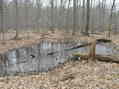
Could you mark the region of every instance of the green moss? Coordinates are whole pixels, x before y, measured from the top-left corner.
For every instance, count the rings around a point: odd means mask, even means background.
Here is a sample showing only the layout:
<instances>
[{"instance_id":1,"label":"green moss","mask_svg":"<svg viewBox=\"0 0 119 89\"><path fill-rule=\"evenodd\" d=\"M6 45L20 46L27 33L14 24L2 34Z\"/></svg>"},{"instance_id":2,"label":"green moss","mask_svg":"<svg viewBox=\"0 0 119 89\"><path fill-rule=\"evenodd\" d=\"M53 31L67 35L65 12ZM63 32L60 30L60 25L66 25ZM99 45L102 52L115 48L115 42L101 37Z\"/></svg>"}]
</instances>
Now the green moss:
<instances>
[{"instance_id":1,"label":"green moss","mask_svg":"<svg viewBox=\"0 0 119 89\"><path fill-rule=\"evenodd\" d=\"M79 57L82 57L80 56L85 56L87 54L81 53L75 53L71 55Z\"/></svg>"},{"instance_id":2,"label":"green moss","mask_svg":"<svg viewBox=\"0 0 119 89\"><path fill-rule=\"evenodd\" d=\"M119 74L112 74L112 77L118 79L119 79Z\"/></svg>"}]
</instances>

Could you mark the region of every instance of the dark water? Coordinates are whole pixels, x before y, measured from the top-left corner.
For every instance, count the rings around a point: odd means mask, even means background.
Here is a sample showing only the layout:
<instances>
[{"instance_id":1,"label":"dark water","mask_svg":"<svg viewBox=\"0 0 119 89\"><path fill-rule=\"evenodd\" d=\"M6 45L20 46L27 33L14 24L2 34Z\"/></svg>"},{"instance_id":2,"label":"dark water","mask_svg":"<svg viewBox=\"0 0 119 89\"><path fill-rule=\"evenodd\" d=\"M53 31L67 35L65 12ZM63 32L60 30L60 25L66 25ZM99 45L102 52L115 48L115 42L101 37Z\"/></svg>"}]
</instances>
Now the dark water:
<instances>
[{"instance_id":1,"label":"dark water","mask_svg":"<svg viewBox=\"0 0 119 89\"><path fill-rule=\"evenodd\" d=\"M114 44L110 44L112 43L108 44L98 44L96 47L96 54L107 55L119 55L119 49L118 51L119 47L119 46Z\"/></svg>"},{"instance_id":2,"label":"dark water","mask_svg":"<svg viewBox=\"0 0 119 89\"><path fill-rule=\"evenodd\" d=\"M102 44L97 44L96 47L96 54L103 55L115 55L113 54L118 55L119 55L119 46L114 44L108 43L100 43ZM82 47L84 48L79 48L74 50L70 50L73 52L86 53L89 51L89 47Z\"/></svg>"},{"instance_id":3,"label":"dark water","mask_svg":"<svg viewBox=\"0 0 119 89\"><path fill-rule=\"evenodd\" d=\"M48 69L52 69L60 64L64 63L66 61L71 57L72 57L72 54L78 52L84 53L88 52L89 48L87 47L85 47L77 49L71 50L66 51L65 49L67 49L71 48L75 45L80 44L78 43L73 42L67 43L57 43L46 41L44 41L40 43L31 47L24 47L11 50L6 53L5 52L6 60L5 64L1 64L0 67L0 72L1 74L5 74L6 73L10 75L18 73L22 73L37 72L44 72L50 70ZM96 46L96 54L106 55L110 55L117 54L118 56L119 51L117 50L118 48L118 46L114 46L109 44L99 44L97 45ZM48 55L49 53L53 53L51 52L55 52L55 53Z\"/></svg>"}]
</instances>

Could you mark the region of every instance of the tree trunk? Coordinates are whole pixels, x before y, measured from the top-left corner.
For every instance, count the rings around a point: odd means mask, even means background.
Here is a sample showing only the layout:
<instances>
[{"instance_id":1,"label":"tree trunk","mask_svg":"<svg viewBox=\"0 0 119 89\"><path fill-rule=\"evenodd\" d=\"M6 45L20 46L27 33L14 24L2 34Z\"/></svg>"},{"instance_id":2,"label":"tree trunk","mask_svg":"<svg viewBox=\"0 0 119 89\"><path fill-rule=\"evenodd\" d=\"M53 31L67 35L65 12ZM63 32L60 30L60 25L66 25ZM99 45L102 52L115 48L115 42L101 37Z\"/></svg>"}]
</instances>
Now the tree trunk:
<instances>
[{"instance_id":1,"label":"tree trunk","mask_svg":"<svg viewBox=\"0 0 119 89\"><path fill-rule=\"evenodd\" d=\"M0 9L1 21L1 27L0 31L1 29L1 35L3 41L4 39L4 11L3 2L4 4L3 0L0 0Z\"/></svg>"},{"instance_id":2,"label":"tree trunk","mask_svg":"<svg viewBox=\"0 0 119 89\"><path fill-rule=\"evenodd\" d=\"M112 28L112 24L113 12L115 5L116 0L113 0L113 3L111 9L110 17L108 18L110 19L109 23L110 21L109 26L109 31L108 36L110 39Z\"/></svg>"},{"instance_id":3,"label":"tree trunk","mask_svg":"<svg viewBox=\"0 0 119 89\"><path fill-rule=\"evenodd\" d=\"M82 13L82 24L81 29L81 33L84 33L85 21L85 0L83 0L83 5L82 10L83 8Z\"/></svg>"},{"instance_id":4,"label":"tree trunk","mask_svg":"<svg viewBox=\"0 0 119 89\"><path fill-rule=\"evenodd\" d=\"M50 0L51 10L51 18L50 29L52 32L53 34L54 32L54 0Z\"/></svg>"},{"instance_id":5,"label":"tree trunk","mask_svg":"<svg viewBox=\"0 0 119 89\"><path fill-rule=\"evenodd\" d=\"M15 8L16 12L15 10L16 15L15 19L16 21L15 32L16 30L15 39L16 39L20 38L18 36L19 33L18 28L18 17L19 13L17 12L19 12L18 7L18 0L14 0L15 4Z\"/></svg>"},{"instance_id":6,"label":"tree trunk","mask_svg":"<svg viewBox=\"0 0 119 89\"><path fill-rule=\"evenodd\" d=\"M28 26L29 20L28 22L29 18L28 19L29 15L29 6L28 8L29 4L28 6L29 2L28 0L25 0L25 20L26 18L25 26L26 24L25 29L27 32L27 39L29 39L29 37Z\"/></svg>"},{"instance_id":7,"label":"tree trunk","mask_svg":"<svg viewBox=\"0 0 119 89\"><path fill-rule=\"evenodd\" d=\"M86 20L87 18L85 30L85 35L89 36L89 31L90 27L89 29L90 21L90 0L87 0L87 13Z\"/></svg>"},{"instance_id":8,"label":"tree trunk","mask_svg":"<svg viewBox=\"0 0 119 89\"><path fill-rule=\"evenodd\" d=\"M76 29L76 0L73 0L73 30L72 35L75 35Z\"/></svg>"}]
</instances>

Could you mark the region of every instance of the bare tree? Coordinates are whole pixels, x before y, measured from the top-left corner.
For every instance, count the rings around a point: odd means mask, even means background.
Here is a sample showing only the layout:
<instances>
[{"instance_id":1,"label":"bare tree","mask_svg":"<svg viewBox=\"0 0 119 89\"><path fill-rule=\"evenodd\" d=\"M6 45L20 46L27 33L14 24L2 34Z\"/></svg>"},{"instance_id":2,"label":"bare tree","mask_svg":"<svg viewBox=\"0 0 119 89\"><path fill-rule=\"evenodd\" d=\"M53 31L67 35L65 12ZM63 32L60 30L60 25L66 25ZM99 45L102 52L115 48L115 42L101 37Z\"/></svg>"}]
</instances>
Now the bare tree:
<instances>
[{"instance_id":1,"label":"bare tree","mask_svg":"<svg viewBox=\"0 0 119 89\"><path fill-rule=\"evenodd\" d=\"M82 22L81 31L83 33L84 32L85 20L85 0L83 0L82 13L82 20L81 18Z\"/></svg>"},{"instance_id":2,"label":"bare tree","mask_svg":"<svg viewBox=\"0 0 119 89\"><path fill-rule=\"evenodd\" d=\"M73 30L72 35L75 35L76 29L76 0L73 0Z\"/></svg>"},{"instance_id":3,"label":"bare tree","mask_svg":"<svg viewBox=\"0 0 119 89\"><path fill-rule=\"evenodd\" d=\"M37 10L36 23L36 28L38 32L40 28L39 25L39 24L41 13L41 9L42 5L41 0L37 0L36 2Z\"/></svg>"},{"instance_id":4,"label":"bare tree","mask_svg":"<svg viewBox=\"0 0 119 89\"><path fill-rule=\"evenodd\" d=\"M91 33L95 32L94 31L94 18L92 17L94 17L93 13L94 15L93 10L93 6L94 0L91 0L91 2L90 7L92 11L91 14L91 18L92 16L91 21Z\"/></svg>"},{"instance_id":5,"label":"bare tree","mask_svg":"<svg viewBox=\"0 0 119 89\"><path fill-rule=\"evenodd\" d=\"M106 4L106 0L103 0L102 4L103 14L102 18L103 22L102 21L103 27L103 32L105 29L105 12Z\"/></svg>"},{"instance_id":6,"label":"bare tree","mask_svg":"<svg viewBox=\"0 0 119 89\"><path fill-rule=\"evenodd\" d=\"M2 37L4 41L4 10L3 3L4 3L3 0L0 0L0 13L1 17L0 15L1 19L1 27L0 25L1 29L1 35L3 35Z\"/></svg>"},{"instance_id":7,"label":"bare tree","mask_svg":"<svg viewBox=\"0 0 119 89\"><path fill-rule=\"evenodd\" d=\"M54 34L54 18L53 20L54 14L54 0L50 0L51 10L51 15L50 13L51 17L51 21L50 25L50 29Z\"/></svg>"},{"instance_id":8,"label":"bare tree","mask_svg":"<svg viewBox=\"0 0 119 89\"><path fill-rule=\"evenodd\" d=\"M90 19L90 0L87 0L87 12L86 21L85 34L85 35L89 36L89 31Z\"/></svg>"},{"instance_id":9,"label":"bare tree","mask_svg":"<svg viewBox=\"0 0 119 89\"><path fill-rule=\"evenodd\" d=\"M107 30L111 32L112 27L112 23L118 26L118 20L119 16L117 15L117 11L116 9L114 13L115 3L116 5L116 0L112 0L113 4L111 7L110 14L109 12L109 8L106 4L107 0L47 0L49 3L44 2L46 1L40 0L0 0L0 18L1 22L0 26L1 30L1 35L3 38L3 33L6 32L6 27L10 28L11 29L15 29L16 33L14 34L16 35L15 38L18 38L18 34L20 31L21 30L28 30L36 28L38 32L40 29L41 28L47 27L52 31L54 31L55 28L59 28L60 26L60 29L64 30L64 26L67 31L71 30L72 32L70 33L74 36L77 31L78 33L78 29L81 28L81 33L82 31L85 35L89 35L89 31L95 32L94 31L94 30L97 31L97 27L98 27L98 31L100 30L99 27L100 26L102 27L101 30L105 31L105 25L108 24L110 29ZM6 13L5 5L7 7L8 4L8 13ZM4 3L2 2L5 1ZM4 4L4 9L3 7ZM30 1L30 5L29 3Z\"/></svg>"},{"instance_id":10,"label":"bare tree","mask_svg":"<svg viewBox=\"0 0 119 89\"><path fill-rule=\"evenodd\" d=\"M111 8L111 12L109 18L110 19L109 24L109 30L108 37L110 38L111 33L112 29L112 24L113 12L115 5L116 0L113 0L113 3Z\"/></svg>"},{"instance_id":11,"label":"bare tree","mask_svg":"<svg viewBox=\"0 0 119 89\"><path fill-rule=\"evenodd\" d=\"M66 31L68 32L69 31L68 27L69 25L69 21L68 23L69 19L69 12L71 1L72 0L68 0L68 5L66 15L65 19L66 17L66 24L65 22L66 26Z\"/></svg>"},{"instance_id":12,"label":"bare tree","mask_svg":"<svg viewBox=\"0 0 119 89\"><path fill-rule=\"evenodd\" d=\"M15 35L15 39L18 39L18 33L19 35L18 26L18 20L19 16L18 18L19 13L18 2L18 0L14 0L15 6L15 13L16 17L15 15L15 21L16 23L15 28L16 34Z\"/></svg>"},{"instance_id":13,"label":"bare tree","mask_svg":"<svg viewBox=\"0 0 119 89\"><path fill-rule=\"evenodd\" d=\"M29 20L29 0L25 0L24 4L25 10L25 30L29 31L28 30ZM27 37L29 40L29 32L27 32Z\"/></svg>"}]
</instances>

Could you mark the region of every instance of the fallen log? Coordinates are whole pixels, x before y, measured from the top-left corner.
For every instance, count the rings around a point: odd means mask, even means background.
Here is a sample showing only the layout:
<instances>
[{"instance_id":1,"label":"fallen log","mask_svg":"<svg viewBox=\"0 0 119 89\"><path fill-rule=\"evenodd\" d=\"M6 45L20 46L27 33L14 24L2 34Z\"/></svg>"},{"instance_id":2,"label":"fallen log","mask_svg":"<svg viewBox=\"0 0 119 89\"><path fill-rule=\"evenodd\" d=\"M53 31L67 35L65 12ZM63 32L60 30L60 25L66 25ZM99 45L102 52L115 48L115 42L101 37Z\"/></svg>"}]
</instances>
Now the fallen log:
<instances>
[{"instance_id":1,"label":"fallen log","mask_svg":"<svg viewBox=\"0 0 119 89\"><path fill-rule=\"evenodd\" d=\"M87 43L75 46L69 49L70 50L79 48L86 47L92 45L92 42L88 43ZM96 39L95 42L96 40L96 44L105 43L110 43L111 41L112 40L104 39Z\"/></svg>"},{"instance_id":2,"label":"fallen log","mask_svg":"<svg viewBox=\"0 0 119 89\"><path fill-rule=\"evenodd\" d=\"M107 55L96 55L95 59L99 60L100 61L108 62L115 63L119 63L119 58L117 56Z\"/></svg>"},{"instance_id":3,"label":"fallen log","mask_svg":"<svg viewBox=\"0 0 119 89\"><path fill-rule=\"evenodd\" d=\"M96 42L99 43L110 43L111 41L112 40L104 39L97 39Z\"/></svg>"},{"instance_id":4,"label":"fallen log","mask_svg":"<svg viewBox=\"0 0 119 89\"><path fill-rule=\"evenodd\" d=\"M95 60L101 61L104 62L117 63L119 63L119 57L111 55L95 55ZM78 54L73 54L73 57L75 58L75 57L79 59L80 58L82 60L88 60L89 56L88 54L84 54L76 53ZM73 60L73 59L72 58L72 60ZM75 59L74 59L74 60L75 60Z\"/></svg>"}]
</instances>

